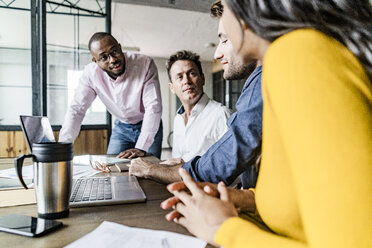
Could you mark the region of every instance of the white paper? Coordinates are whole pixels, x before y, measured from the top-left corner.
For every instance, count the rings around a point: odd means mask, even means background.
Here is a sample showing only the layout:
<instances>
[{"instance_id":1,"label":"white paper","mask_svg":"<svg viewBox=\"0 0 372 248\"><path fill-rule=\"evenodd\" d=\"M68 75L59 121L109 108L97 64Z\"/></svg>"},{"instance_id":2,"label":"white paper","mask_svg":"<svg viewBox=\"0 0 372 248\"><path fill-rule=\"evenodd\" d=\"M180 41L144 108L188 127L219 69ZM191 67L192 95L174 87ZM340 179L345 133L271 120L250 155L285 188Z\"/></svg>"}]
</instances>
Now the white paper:
<instances>
[{"instance_id":1,"label":"white paper","mask_svg":"<svg viewBox=\"0 0 372 248\"><path fill-rule=\"evenodd\" d=\"M171 232L129 227L127 226L105 221L93 231L74 242L64 247L67 248L78 248L82 247L97 248L114 248L118 247L143 248L187 248L191 247L196 248L204 248L208 244L204 241L193 237Z\"/></svg>"},{"instance_id":2,"label":"white paper","mask_svg":"<svg viewBox=\"0 0 372 248\"><path fill-rule=\"evenodd\" d=\"M89 166L73 166L73 178L88 177L100 173L100 171L95 170ZM18 179L18 177L14 168L4 170L0 170L0 177L10 178L14 179ZM23 179L33 179L33 165L28 165L30 166L23 166L22 171L22 175Z\"/></svg>"},{"instance_id":3,"label":"white paper","mask_svg":"<svg viewBox=\"0 0 372 248\"><path fill-rule=\"evenodd\" d=\"M18 179L18 177L16 173L15 168L9 168L11 169L0 170L0 177L10 178L14 179ZM22 175L23 179L33 179L33 165L28 165L30 166L23 166L22 171Z\"/></svg>"},{"instance_id":4,"label":"white paper","mask_svg":"<svg viewBox=\"0 0 372 248\"><path fill-rule=\"evenodd\" d=\"M116 163L128 163L132 160L129 159L119 158L113 156L107 155L77 155L79 156L75 156L73 160L74 165L86 165L90 166L90 160L91 162L95 161L103 163L108 163L109 165L113 165Z\"/></svg>"}]
</instances>

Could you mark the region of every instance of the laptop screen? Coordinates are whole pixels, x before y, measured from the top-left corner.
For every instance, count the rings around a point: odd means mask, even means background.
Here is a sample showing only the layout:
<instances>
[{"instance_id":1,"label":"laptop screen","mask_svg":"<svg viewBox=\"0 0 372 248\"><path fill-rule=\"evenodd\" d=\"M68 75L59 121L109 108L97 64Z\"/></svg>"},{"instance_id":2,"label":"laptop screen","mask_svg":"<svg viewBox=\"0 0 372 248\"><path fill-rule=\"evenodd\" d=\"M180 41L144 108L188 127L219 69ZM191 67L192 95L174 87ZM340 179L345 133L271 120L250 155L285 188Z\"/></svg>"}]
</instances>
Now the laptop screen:
<instances>
[{"instance_id":1,"label":"laptop screen","mask_svg":"<svg viewBox=\"0 0 372 248\"><path fill-rule=\"evenodd\" d=\"M52 128L47 117L35 116L20 116L21 126L29 149L32 153L32 144L37 143L52 142L56 142L55 139Z\"/></svg>"}]
</instances>

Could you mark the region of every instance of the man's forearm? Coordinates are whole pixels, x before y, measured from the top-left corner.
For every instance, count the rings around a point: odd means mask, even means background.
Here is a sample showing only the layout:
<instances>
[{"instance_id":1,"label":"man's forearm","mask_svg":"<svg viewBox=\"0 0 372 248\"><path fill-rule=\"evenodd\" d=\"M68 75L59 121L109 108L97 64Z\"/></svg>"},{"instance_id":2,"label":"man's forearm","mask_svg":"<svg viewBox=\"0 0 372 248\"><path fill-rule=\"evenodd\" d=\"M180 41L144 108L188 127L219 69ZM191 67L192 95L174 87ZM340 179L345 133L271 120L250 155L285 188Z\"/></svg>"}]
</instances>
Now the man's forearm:
<instances>
[{"instance_id":1,"label":"man's forearm","mask_svg":"<svg viewBox=\"0 0 372 248\"><path fill-rule=\"evenodd\" d=\"M179 174L179 168L181 168L182 164L170 166L169 165L165 165L157 164L158 165L153 165L149 170L147 177L148 178L154 180L158 182L167 184L180 181L182 180Z\"/></svg>"}]
</instances>

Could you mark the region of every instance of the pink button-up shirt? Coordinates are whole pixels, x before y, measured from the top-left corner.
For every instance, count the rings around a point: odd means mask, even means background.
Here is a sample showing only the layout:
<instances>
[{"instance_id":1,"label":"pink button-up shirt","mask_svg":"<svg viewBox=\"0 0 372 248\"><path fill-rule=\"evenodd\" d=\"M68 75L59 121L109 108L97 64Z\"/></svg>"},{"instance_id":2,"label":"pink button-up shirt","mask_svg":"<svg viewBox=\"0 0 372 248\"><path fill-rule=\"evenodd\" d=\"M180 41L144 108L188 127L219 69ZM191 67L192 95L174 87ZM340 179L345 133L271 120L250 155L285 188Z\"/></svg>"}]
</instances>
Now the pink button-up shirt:
<instances>
[{"instance_id":1,"label":"pink button-up shirt","mask_svg":"<svg viewBox=\"0 0 372 248\"><path fill-rule=\"evenodd\" d=\"M79 134L81 124L87 110L90 106L97 95L105 105L108 111L122 122L129 124L135 124L143 120L142 125L141 133L136 143L135 148L147 151L153 142L159 127L162 111L162 106L160 88L157 69L152 59L144 55L125 52L125 72L115 80L113 79L95 63L91 63L86 66L83 74L80 80L73 99L66 114L64 122L59 137L59 142L73 142Z\"/></svg>"}]
</instances>

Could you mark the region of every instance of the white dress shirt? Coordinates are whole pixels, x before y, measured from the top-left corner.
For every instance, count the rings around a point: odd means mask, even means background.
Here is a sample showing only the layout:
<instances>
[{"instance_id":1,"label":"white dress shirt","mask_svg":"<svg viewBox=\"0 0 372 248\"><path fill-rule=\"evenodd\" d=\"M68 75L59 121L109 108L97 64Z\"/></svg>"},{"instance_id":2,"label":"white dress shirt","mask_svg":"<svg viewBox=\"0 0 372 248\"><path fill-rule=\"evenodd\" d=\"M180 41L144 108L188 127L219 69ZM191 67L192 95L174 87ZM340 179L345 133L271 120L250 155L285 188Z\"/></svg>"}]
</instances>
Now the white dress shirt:
<instances>
[{"instance_id":1,"label":"white dress shirt","mask_svg":"<svg viewBox=\"0 0 372 248\"><path fill-rule=\"evenodd\" d=\"M232 112L230 109L218 102L212 100L204 93L198 102L193 108L189 117L186 126L185 124L183 115L184 111L183 106L178 110L174 120L173 140L172 157L175 158L181 158L185 161L188 161L194 157L203 155L216 141L218 141L228 129L226 122Z\"/></svg>"},{"instance_id":2,"label":"white dress shirt","mask_svg":"<svg viewBox=\"0 0 372 248\"><path fill-rule=\"evenodd\" d=\"M83 74L80 80L73 99L66 114L64 122L59 137L59 141L73 142L79 133L81 124L87 110L89 108L96 96L98 96L104 104L109 112L124 123L133 124L143 121L140 135L136 143L135 148L147 151L153 142L159 127L162 113L162 103L161 99L157 68L152 59L144 55L133 53L124 52L125 62L125 72L114 80L95 63L91 63L86 66Z\"/></svg>"}]
</instances>

